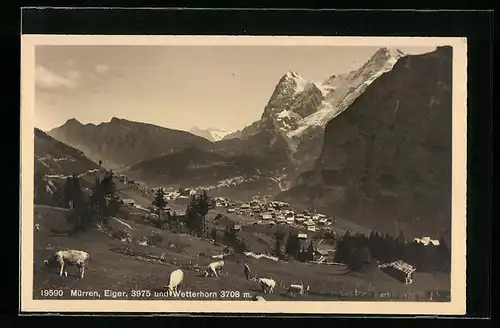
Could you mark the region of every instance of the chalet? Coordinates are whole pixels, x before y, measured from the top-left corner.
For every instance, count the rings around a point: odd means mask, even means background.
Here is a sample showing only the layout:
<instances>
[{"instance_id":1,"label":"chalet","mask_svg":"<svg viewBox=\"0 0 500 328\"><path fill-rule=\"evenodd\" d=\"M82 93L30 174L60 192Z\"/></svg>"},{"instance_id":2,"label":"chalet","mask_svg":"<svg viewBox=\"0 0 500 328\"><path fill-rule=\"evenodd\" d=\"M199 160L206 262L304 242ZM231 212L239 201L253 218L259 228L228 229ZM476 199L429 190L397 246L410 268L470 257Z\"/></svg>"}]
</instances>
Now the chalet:
<instances>
[{"instance_id":1,"label":"chalet","mask_svg":"<svg viewBox=\"0 0 500 328\"><path fill-rule=\"evenodd\" d=\"M294 223L295 218L293 217L287 217L286 220L287 223Z\"/></svg>"},{"instance_id":2,"label":"chalet","mask_svg":"<svg viewBox=\"0 0 500 328\"><path fill-rule=\"evenodd\" d=\"M241 205L240 208L241 209L243 210L250 209L250 205L246 203L245 203Z\"/></svg>"},{"instance_id":3,"label":"chalet","mask_svg":"<svg viewBox=\"0 0 500 328\"><path fill-rule=\"evenodd\" d=\"M234 213L235 211L235 209L233 208L228 208L227 211L229 213Z\"/></svg>"},{"instance_id":4,"label":"chalet","mask_svg":"<svg viewBox=\"0 0 500 328\"><path fill-rule=\"evenodd\" d=\"M134 206L135 202L133 199L122 199L123 204L127 205Z\"/></svg>"},{"instance_id":5,"label":"chalet","mask_svg":"<svg viewBox=\"0 0 500 328\"><path fill-rule=\"evenodd\" d=\"M316 231L316 228L313 224L312 226L308 226L307 229L307 230L312 232Z\"/></svg>"},{"instance_id":6,"label":"chalet","mask_svg":"<svg viewBox=\"0 0 500 328\"><path fill-rule=\"evenodd\" d=\"M308 237L306 233L298 233L297 238L303 240L307 240L307 236Z\"/></svg>"},{"instance_id":7,"label":"chalet","mask_svg":"<svg viewBox=\"0 0 500 328\"><path fill-rule=\"evenodd\" d=\"M413 281L413 275L416 270L413 266L400 260L394 262L382 264L378 266L381 271L406 284L411 284Z\"/></svg>"},{"instance_id":8,"label":"chalet","mask_svg":"<svg viewBox=\"0 0 500 328\"><path fill-rule=\"evenodd\" d=\"M264 220L272 220L272 215L269 213L264 213L261 215L261 219Z\"/></svg>"},{"instance_id":9,"label":"chalet","mask_svg":"<svg viewBox=\"0 0 500 328\"><path fill-rule=\"evenodd\" d=\"M300 223L305 221L305 219L300 217L295 217L295 222Z\"/></svg>"},{"instance_id":10,"label":"chalet","mask_svg":"<svg viewBox=\"0 0 500 328\"><path fill-rule=\"evenodd\" d=\"M430 238L431 237L423 237L419 238L414 238L414 242L416 242L424 245L427 246L431 244L435 246L439 246L440 244L439 240L435 240Z\"/></svg>"}]
</instances>

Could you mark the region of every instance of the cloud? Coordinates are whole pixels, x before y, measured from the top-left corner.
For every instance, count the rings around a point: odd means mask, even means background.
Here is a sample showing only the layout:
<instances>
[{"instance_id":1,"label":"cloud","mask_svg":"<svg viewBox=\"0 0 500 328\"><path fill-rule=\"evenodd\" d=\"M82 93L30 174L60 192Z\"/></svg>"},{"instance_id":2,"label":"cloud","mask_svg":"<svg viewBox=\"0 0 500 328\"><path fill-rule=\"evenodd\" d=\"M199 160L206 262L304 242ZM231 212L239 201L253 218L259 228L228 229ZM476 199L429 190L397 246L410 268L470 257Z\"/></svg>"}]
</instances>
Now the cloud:
<instances>
[{"instance_id":1,"label":"cloud","mask_svg":"<svg viewBox=\"0 0 500 328\"><path fill-rule=\"evenodd\" d=\"M80 76L80 72L73 70L67 71L66 74L62 75L50 70L45 67L40 65L36 67L35 74L35 80L36 86L46 89L65 88L75 88L78 84Z\"/></svg>"},{"instance_id":2,"label":"cloud","mask_svg":"<svg viewBox=\"0 0 500 328\"><path fill-rule=\"evenodd\" d=\"M95 69L96 72L100 74L104 74L108 72L110 68L109 67L109 66L103 64L100 64L96 65L94 69Z\"/></svg>"}]
</instances>

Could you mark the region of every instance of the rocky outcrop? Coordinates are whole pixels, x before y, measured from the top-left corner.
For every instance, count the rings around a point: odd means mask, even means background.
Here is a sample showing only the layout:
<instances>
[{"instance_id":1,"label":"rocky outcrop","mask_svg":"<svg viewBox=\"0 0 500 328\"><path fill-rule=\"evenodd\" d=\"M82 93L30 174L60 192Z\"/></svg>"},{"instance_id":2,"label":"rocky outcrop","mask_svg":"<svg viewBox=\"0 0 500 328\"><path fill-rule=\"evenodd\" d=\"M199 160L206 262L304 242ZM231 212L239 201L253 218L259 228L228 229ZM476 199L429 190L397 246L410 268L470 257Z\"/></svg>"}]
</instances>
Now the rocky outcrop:
<instances>
[{"instance_id":1,"label":"rocky outcrop","mask_svg":"<svg viewBox=\"0 0 500 328\"><path fill-rule=\"evenodd\" d=\"M394 65L393 69L376 79L348 108L327 124L321 154L312 170L304 173L297 179L297 186L277 197L284 200L304 201L307 205L323 209L330 214L347 218L370 227L392 232L396 229L402 229L408 234L437 236L449 232L451 221L451 183L452 111L452 47L438 47L436 51L430 53L403 57Z\"/></svg>"}]
</instances>

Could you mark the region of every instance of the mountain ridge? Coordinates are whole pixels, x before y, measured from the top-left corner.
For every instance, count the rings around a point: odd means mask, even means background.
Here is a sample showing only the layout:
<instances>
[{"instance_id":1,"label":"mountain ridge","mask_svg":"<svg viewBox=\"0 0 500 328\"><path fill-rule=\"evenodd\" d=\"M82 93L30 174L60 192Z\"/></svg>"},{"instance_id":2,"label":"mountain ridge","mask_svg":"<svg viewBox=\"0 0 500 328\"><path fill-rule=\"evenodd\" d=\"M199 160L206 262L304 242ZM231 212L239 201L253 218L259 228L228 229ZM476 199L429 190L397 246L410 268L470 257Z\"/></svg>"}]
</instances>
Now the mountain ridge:
<instances>
[{"instance_id":1,"label":"mountain ridge","mask_svg":"<svg viewBox=\"0 0 500 328\"><path fill-rule=\"evenodd\" d=\"M396 63L391 71L385 73L376 80L352 103L348 109L329 121L326 127L322 150L312 169L299 175L294 187L278 195L277 199L302 203L381 230L397 234L393 227L400 226L409 235L433 235L448 234L451 221L451 119L452 47L438 47L435 51L424 54L406 56Z\"/></svg>"},{"instance_id":2,"label":"mountain ridge","mask_svg":"<svg viewBox=\"0 0 500 328\"><path fill-rule=\"evenodd\" d=\"M51 130L46 133L54 138L83 151L87 156L95 161L102 160L107 167L113 168L133 165L144 160L150 159L188 147L194 146L204 150L212 148L212 143L204 138L197 136L185 131L167 128L150 123L137 122L116 117L112 117L109 122L102 122L98 124L88 123L84 125L74 118L67 121L62 125Z\"/></svg>"},{"instance_id":3,"label":"mountain ridge","mask_svg":"<svg viewBox=\"0 0 500 328\"><path fill-rule=\"evenodd\" d=\"M235 133L224 129L212 127L210 127L203 129L196 126L193 126L188 132L192 133L193 134L204 138L212 142L216 142L221 140L228 135Z\"/></svg>"}]
</instances>

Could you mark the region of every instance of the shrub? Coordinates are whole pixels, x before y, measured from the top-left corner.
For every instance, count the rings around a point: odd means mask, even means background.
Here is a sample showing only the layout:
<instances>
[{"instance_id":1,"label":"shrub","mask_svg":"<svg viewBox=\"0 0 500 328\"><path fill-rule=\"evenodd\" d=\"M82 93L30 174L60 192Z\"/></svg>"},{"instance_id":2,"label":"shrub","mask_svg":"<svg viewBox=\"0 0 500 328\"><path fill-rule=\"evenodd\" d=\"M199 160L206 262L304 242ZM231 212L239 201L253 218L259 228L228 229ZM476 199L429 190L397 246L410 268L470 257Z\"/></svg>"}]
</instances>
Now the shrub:
<instances>
[{"instance_id":1,"label":"shrub","mask_svg":"<svg viewBox=\"0 0 500 328\"><path fill-rule=\"evenodd\" d=\"M160 245L163 243L163 239L159 233L155 232L154 232L148 237L147 242L150 245L154 245L152 246Z\"/></svg>"}]
</instances>

